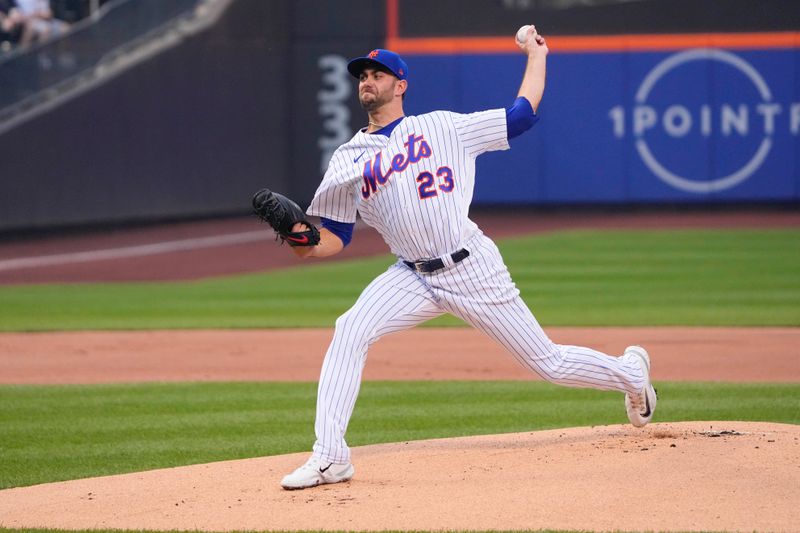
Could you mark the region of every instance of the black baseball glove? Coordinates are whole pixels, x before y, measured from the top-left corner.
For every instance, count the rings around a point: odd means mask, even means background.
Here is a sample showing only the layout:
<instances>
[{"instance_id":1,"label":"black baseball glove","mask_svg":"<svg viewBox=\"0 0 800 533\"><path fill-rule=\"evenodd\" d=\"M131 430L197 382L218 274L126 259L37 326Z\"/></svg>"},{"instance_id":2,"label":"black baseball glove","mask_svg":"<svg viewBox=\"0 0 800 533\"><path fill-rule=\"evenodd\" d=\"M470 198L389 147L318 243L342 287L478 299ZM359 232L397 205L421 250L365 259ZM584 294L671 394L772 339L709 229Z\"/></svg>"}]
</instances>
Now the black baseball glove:
<instances>
[{"instance_id":1,"label":"black baseball glove","mask_svg":"<svg viewBox=\"0 0 800 533\"><path fill-rule=\"evenodd\" d=\"M274 229L283 242L288 242L290 246L316 246L320 240L319 230L305 218L305 214L299 206L292 200L278 193L273 192L268 189L261 189L253 195L252 203L255 214ZM304 231L291 231L297 222L304 224L308 229Z\"/></svg>"}]
</instances>

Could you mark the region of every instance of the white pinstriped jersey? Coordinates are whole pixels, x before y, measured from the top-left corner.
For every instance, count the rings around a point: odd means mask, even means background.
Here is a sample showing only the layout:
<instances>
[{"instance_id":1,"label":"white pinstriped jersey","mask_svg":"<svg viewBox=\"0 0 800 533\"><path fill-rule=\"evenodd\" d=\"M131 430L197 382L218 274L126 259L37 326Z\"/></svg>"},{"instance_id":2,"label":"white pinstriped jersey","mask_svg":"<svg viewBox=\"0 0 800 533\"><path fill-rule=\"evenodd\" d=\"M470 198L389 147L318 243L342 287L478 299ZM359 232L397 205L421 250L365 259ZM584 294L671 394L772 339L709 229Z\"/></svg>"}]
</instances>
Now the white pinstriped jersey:
<instances>
[{"instance_id":1,"label":"white pinstriped jersey","mask_svg":"<svg viewBox=\"0 0 800 533\"><path fill-rule=\"evenodd\" d=\"M550 340L521 298L496 245L467 217L475 183L475 158L485 151L508 149L505 109L499 109L464 115L442 111L401 119L388 137L360 132L337 150L307 213L347 223L355 222L358 212L364 221L378 230L399 259L409 261L442 257L463 247L470 251L468 258L429 273L421 273L398 260L366 287L354 305L337 319L334 335L322 365L317 398L314 456L329 463L348 464L352 455L344 437L357 399L369 347L384 335L402 331L447 312L478 328L507 349L521 364L544 379L567 386L586 387L636 394L646 385L646 375L637 355L613 357L589 348L557 344Z\"/></svg>"},{"instance_id":2,"label":"white pinstriped jersey","mask_svg":"<svg viewBox=\"0 0 800 533\"><path fill-rule=\"evenodd\" d=\"M404 260L414 260L438 257L459 250L469 238L480 230L467 216L475 184L475 157L487 151L508 149L505 108L467 114L439 111L421 115L404 117L388 137L358 131L352 139L338 148L332 157L325 175L308 210L308 214L348 223L355 223L357 211L367 224L378 230L395 255Z\"/></svg>"}]
</instances>

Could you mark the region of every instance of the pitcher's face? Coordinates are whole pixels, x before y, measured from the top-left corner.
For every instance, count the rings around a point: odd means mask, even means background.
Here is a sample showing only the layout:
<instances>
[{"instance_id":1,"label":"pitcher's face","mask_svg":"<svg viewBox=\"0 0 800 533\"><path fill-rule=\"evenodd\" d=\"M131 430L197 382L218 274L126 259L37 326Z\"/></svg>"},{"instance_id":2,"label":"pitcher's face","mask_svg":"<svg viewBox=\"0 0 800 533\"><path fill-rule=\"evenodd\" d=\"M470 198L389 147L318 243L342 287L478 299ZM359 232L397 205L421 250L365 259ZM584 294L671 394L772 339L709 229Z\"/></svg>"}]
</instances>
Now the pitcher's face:
<instances>
[{"instance_id":1,"label":"pitcher's face","mask_svg":"<svg viewBox=\"0 0 800 533\"><path fill-rule=\"evenodd\" d=\"M362 107L369 112L373 111L392 101L396 96L400 88L398 85L401 82L393 75L380 70L369 68L365 68L362 72L359 78L359 100Z\"/></svg>"}]
</instances>

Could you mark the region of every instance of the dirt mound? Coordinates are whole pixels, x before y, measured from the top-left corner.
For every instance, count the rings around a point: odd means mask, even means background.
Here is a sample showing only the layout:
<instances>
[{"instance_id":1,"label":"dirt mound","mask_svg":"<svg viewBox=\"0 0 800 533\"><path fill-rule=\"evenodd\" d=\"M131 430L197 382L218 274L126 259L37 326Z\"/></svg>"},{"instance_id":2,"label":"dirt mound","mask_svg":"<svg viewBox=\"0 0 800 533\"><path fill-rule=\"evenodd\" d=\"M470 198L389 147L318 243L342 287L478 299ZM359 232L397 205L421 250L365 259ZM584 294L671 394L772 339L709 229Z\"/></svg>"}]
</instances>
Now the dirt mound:
<instances>
[{"instance_id":1,"label":"dirt mound","mask_svg":"<svg viewBox=\"0 0 800 533\"><path fill-rule=\"evenodd\" d=\"M0 491L0 526L8 527L242 530L457 530L522 529L709 531L800 531L798 519L800 475L800 426L742 422L657 423L640 430L627 426L608 426L367 446L354 449L355 478L348 483L290 492L280 489L279 479L307 458L302 454L215 463L20 488Z\"/></svg>"}]
</instances>

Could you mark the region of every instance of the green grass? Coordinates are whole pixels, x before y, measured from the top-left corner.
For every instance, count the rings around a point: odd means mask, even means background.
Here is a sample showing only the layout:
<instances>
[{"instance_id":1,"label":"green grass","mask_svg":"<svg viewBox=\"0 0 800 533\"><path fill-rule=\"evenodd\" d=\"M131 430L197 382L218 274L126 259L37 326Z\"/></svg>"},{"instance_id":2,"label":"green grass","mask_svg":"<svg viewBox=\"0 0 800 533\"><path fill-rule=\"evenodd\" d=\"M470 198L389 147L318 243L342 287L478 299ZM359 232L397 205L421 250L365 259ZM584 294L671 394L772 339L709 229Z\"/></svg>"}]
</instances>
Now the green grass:
<instances>
[{"instance_id":1,"label":"green grass","mask_svg":"<svg viewBox=\"0 0 800 533\"><path fill-rule=\"evenodd\" d=\"M0 396L0 488L206 462L306 451L312 446L316 385L311 383L190 383L74 386L1 386ZM355 445L444 437L526 431L563 427L627 423L620 394L581 389L569 389L540 382L365 382L348 433L348 444ZM657 383L661 399L656 421L701 420L743 420L800 423L800 384L761 384L677 383Z\"/></svg>"},{"instance_id":2,"label":"green grass","mask_svg":"<svg viewBox=\"0 0 800 533\"><path fill-rule=\"evenodd\" d=\"M800 326L800 230L782 230L574 231L503 240L499 244L510 270L528 305L544 325L619 325ZM309 263L281 271L192 282L17 286L0 288L0 331L98 329L231 328L331 326L336 317L352 305L362 289L393 261L388 255L363 260ZM446 317L428 323L435 325L459 325L457 319Z\"/></svg>"},{"instance_id":3,"label":"green grass","mask_svg":"<svg viewBox=\"0 0 800 533\"><path fill-rule=\"evenodd\" d=\"M691 231L571 232L504 241L503 252L511 271L527 302L542 322L555 325L707 325L798 326L800 320L800 230L743 231L739 230Z\"/></svg>"}]
</instances>

